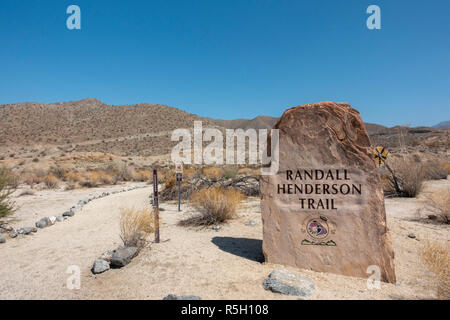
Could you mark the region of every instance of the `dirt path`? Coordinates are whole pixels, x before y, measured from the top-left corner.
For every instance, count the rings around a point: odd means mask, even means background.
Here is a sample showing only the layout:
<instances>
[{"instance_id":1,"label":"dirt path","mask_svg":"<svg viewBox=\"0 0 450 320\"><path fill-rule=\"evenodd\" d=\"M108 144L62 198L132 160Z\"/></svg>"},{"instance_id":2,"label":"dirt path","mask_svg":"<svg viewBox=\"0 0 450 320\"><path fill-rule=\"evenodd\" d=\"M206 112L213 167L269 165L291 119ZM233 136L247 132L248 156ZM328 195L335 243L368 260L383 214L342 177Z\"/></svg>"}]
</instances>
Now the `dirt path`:
<instances>
[{"instance_id":1,"label":"dirt path","mask_svg":"<svg viewBox=\"0 0 450 320\"><path fill-rule=\"evenodd\" d=\"M181 295L197 295L205 299L297 299L292 297L272 293L262 289L262 282L274 268L288 269L311 279L317 288L310 299L427 299L435 297L434 285L418 254L420 246L426 239L446 241L450 239L449 227L413 221L408 213L422 206L420 200L408 199L406 207L403 199L391 199L387 202L388 224L393 237L398 285L382 284L380 290L368 290L364 279L360 279L291 268L262 263L262 227L260 218L259 199L253 198L247 201L239 211L237 218L217 231L210 229L190 229L177 226L175 222L195 212L184 204L182 213L177 213L176 203L164 203L160 205L166 210L161 213L161 243L151 245L143 250L140 255L124 268L112 270L99 275L92 275L90 269L95 258L105 251L117 247L121 242L119 236L119 212L122 207L141 207L147 205L151 187L114 195L91 202L71 219L40 231L36 235L18 239L10 239L0 247L0 299L160 299L170 293ZM66 286L67 268L72 265L80 266L81 273L81 289L69 290ZM48 194L47 199L49 207L61 200L60 195L52 197ZM245 225L250 219L258 223L254 226ZM414 232L417 239L408 238L408 234Z\"/></svg>"},{"instance_id":2,"label":"dirt path","mask_svg":"<svg viewBox=\"0 0 450 320\"><path fill-rule=\"evenodd\" d=\"M66 273L67 268L72 265L80 266L82 273L86 273L92 265L93 260L103 252L118 246L121 242L119 235L119 212L121 207L140 207L148 205L148 198L151 188L146 188L113 195L90 202L78 213L73 217L63 222L57 223L53 226L40 230L35 234L22 238L10 239L0 247L0 279L0 299L62 299L74 297L75 292L66 288L66 280L70 275ZM61 200L61 195L57 193L52 197L46 197L48 206L59 207ZM73 201L65 201L67 205L71 206ZM70 200L74 196L67 193ZM50 213L56 209L49 209Z\"/></svg>"}]
</instances>

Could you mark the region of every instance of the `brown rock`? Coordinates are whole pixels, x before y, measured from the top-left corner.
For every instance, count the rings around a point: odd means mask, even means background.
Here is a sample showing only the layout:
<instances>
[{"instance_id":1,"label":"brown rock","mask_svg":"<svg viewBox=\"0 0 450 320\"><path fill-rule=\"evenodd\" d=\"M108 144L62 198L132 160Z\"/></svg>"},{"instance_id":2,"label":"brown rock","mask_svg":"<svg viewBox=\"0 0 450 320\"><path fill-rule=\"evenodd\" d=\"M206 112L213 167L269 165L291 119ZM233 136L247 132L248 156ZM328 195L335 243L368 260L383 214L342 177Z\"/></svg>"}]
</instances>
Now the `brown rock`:
<instances>
[{"instance_id":1,"label":"brown rock","mask_svg":"<svg viewBox=\"0 0 450 320\"><path fill-rule=\"evenodd\" d=\"M372 275L373 271L368 273L368 267L374 265L380 268L381 281L395 283L394 257L391 239L387 227L382 187L378 171L373 159L368 135L358 111L343 103L323 102L295 107L287 110L275 126L279 131L279 169L277 174L261 177L261 206L264 232L263 239L263 251L267 262L288 265L311 270L366 278Z\"/></svg>"}]
</instances>

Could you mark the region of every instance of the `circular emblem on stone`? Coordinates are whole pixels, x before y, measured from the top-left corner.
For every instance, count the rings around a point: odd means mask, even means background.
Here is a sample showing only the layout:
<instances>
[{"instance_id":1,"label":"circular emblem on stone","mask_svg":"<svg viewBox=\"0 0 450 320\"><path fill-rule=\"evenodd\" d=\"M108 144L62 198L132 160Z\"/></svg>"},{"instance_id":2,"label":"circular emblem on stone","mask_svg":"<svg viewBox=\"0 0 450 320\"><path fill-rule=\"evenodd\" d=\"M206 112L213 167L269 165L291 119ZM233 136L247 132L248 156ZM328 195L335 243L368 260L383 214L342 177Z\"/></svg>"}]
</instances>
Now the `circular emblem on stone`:
<instances>
[{"instance_id":1,"label":"circular emblem on stone","mask_svg":"<svg viewBox=\"0 0 450 320\"><path fill-rule=\"evenodd\" d=\"M308 235L314 239L322 240L326 238L329 234L329 229L327 221L324 219L313 219L309 221L308 222L306 228Z\"/></svg>"}]
</instances>

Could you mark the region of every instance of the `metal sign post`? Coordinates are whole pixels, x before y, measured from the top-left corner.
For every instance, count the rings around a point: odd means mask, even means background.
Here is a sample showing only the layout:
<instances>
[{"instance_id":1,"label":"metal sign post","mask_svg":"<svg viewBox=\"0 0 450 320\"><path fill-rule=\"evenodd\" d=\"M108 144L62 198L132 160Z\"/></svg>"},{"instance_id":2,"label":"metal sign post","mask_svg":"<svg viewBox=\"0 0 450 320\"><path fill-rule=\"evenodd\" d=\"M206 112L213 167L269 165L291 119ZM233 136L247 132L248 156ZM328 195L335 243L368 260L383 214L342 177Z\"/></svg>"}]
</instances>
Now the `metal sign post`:
<instances>
[{"instance_id":1,"label":"metal sign post","mask_svg":"<svg viewBox=\"0 0 450 320\"><path fill-rule=\"evenodd\" d=\"M178 209L179 213L181 211L180 207L181 199L181 184L182 180L183 164L181 163L177 163L176 166L176 178L178 186Z\"/></svg>"},{"instance_id":2,"label":"metal sign post","mask_svg":"<svg viewBox=\"0 0 450 320\"><path fill-rule=\"evenodd\" d=\"M158 188L158 182L157 171L155 168L153 171L153 185L154 191L153 200L153 204L155 215L155 243L160 243L160 238L159 217L159 209Z\"/></svg>"}]
</instances>

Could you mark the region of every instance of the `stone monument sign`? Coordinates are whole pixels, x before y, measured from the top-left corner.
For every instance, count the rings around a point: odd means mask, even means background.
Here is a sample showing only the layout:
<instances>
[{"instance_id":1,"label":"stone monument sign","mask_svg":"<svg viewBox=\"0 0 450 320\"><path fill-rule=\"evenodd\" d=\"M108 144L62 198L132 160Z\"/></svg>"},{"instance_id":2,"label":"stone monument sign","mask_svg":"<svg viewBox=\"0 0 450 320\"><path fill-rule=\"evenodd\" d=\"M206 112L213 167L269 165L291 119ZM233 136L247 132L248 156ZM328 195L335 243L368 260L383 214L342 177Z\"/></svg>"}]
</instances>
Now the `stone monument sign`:
<instances>
[{"instance_id":1,"label":"stone monument sign","mask_svg":"<svg viewBox=\"0 0 450 320\"><path fill-rule=\"evenodd\" d=\"M395 283L394 257L391 239L387 226L382 185L373 157L368 134L358 111L344 103L322 102L299 106L286 110L275 127L279 132L279 169L277 174L261 176L261 206L263 222L263 251L267 262L294 266L305 269L366 278L370 276L374 266L379 268L381 281Z\"/></svg>"}]
</instances>

